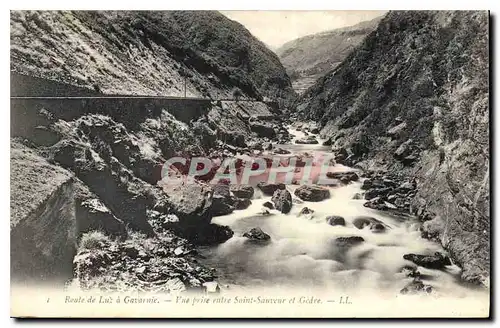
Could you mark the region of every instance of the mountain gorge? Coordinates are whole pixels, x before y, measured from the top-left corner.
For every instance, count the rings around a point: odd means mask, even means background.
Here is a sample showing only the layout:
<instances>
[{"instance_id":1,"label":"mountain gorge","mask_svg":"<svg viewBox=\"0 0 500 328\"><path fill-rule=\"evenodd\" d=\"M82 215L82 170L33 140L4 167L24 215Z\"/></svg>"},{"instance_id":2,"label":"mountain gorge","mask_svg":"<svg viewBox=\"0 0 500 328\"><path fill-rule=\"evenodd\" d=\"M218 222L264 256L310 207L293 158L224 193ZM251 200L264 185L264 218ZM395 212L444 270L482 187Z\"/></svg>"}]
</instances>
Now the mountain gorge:
<instances>
[{"instance_id":1,"label":"mountain gorge","mask_svg":"<svg viewBox=\"0 0 500 328\"><path fill-rule=\"evenodd\" d=\"M303 92L317 80L340 64L347 56L351 52L363 41L365 37L375 29L382 18L382 15L369 21L365 21L352 26L306 36L288 42L279 48L276 52L291 78L295 90L299 93Z\"/></svg>"},{"instance_id":2,"label":"mountain gorge","mask_svg":"<svg viewBox=\"0 0 500 328\"><path fill-rule=\"evenodd\" d=\"M291 137L281 124L279 98L293 94L290 81L278 58L242 26L217 12L79 11L11 11L11 96L11 175L18 183L11 185L11 211L12 257L20 260L11 266L13 281L45 280L66 275L73 264L76 280L82 287L119 288L154 290L161 280L163 290L196 288L214 279L214 273L196 263L194 245L218 244L234 234L229 228L210 223L211 216L225 214L250 202L234 197L219 197L219 192L201 182L176 191L157 184L163 177L163 164L171 157L180 156L189 160L193 155L221 159L246 151L250 147L262 148L262 142L283 142ZM57 239L60 250L54 249L43 240L44 235ZM23 241L33 235L37 242L28 245ZM155 260L144 274L145 263L150 259ZM61 218L55 206L61 206L65 217ZM39 269L28 269L35 259ZM179 167L177 173L186 174L185 167Z\"/></svg>"},{"instance_id":3,"label":"mountain gorge","mask_svg":"<svg viewBox=\"0 0 500 328\"><path fill-rule=\"evenodd\" d=\"M490 194L488 13L459 11L392 11L369 22L292 41L279 49L279 58L243 26L214 11L11 11L11 259L11 277L21 283L32 280L48 281L52 278L88 289L166 292L192 290L219 291L218 278L241 282L241 286L296 286L304 282L320 288L371 286L378 291L430 293L434 288L442 295L463 284L489 286L490 258ZM236 157L236 169L241 170L245 159L265 158L266 170L275 162L270 156L297 160L293 173L303 173L317 153L335 156L328 164L341 171L328 172L333 183L324 186L299 181L296 177L288 183L210 184L224 159ZM169 184L162 181L167 171L175 178L186 177L195 156L211 160L214 167L189 183ZM296 95L289 75L295 83L305 79L309 87ZM186 162L168 166L166 161L177 156ZM449 273L451 266L459 268L456 275Z\"/></svg>"},{"instance_id":4,"label":"mountain gorge","mask_svg":"<svg viewBox=\"0 0 500 328\"><path fill-rule=\"evenodd\" d=\"M296 104L296 114L300 120L311 120L319 123L322 135L345 164L366 169L382 169L415 178L419 191L413 200L412 210L423 222L424 234L441 242L464 269L463 280L488 284L490 235L489 164L488 13L482 12L396 12L386 14L375 30L338 66L305 92Z\"/></svg>"}]
</instances>

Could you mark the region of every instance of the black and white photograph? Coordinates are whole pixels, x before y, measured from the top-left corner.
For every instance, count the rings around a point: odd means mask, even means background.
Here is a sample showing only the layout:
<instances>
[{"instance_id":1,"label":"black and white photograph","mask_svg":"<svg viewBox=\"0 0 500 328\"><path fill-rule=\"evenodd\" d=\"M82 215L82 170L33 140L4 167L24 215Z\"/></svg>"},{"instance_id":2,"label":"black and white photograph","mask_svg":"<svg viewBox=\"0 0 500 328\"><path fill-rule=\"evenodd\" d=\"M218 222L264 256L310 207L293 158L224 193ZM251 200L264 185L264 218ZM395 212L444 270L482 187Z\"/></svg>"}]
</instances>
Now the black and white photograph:
<instances>
[{"instance_id":1,"label":"black and white photograph","mask_svg":"<svg viewBox=\"0 0 500 328\"><path fill-rule=\"evenodd\" d=\"M10 316L14 317L72 318L489 318L491 289L490 158L490 12L486 10L245 10L10 10Z\"/></svg>"}]
</instances>

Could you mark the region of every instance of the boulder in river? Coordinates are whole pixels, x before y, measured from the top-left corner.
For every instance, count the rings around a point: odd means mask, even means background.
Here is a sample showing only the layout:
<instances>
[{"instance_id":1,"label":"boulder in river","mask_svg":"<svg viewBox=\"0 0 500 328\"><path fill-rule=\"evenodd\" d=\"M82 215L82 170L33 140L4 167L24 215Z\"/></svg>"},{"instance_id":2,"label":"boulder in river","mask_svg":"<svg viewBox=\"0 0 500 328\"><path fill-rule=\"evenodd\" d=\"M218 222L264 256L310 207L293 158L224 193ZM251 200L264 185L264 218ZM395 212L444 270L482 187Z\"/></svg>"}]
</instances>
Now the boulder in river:
<instances>
[{"instance_id":1,"label":"boulder in river","mask_svg":"<svg viewBox=\"0 0 500 328\"><path fill-rule=\"evenodd\" d=\"M263 195L272 196L276 190L283 190L285 189L285 185L282 183L272 183L260 182L257 184L257 188L258 188L265 194Z\"/></svg>"},{"instance_id":2,"label":"boulder in river","mask_svg":"<svg viewBox=\"0 0 500 328\"><path fill-rule=\"evenodd\" d=\"M301 199L305 201L318 202L326 199L330 197L330 191L326 188L320 186L310 185L303 185L296 189L294 194Z\"/></svg>"},{"instance_id":3,"label":"boulder in river","mask_svg":"<svg viewBox=\"0 0 500 328\"><path fill-rule=\"evenodd\" d=\"M248 208L251 204L252 203L250 199L246 198L236 198L234 201L234 205L237 210L242 210Z\"/></svg>"},{"instance_id":4,"label":"boulder in river","mask_svg":"<svg viewBox=\"0 0 500 328\"><path fill-rule=\"evenodd\" d=\"M358 216L353 220L353 224L356 228L360 229L364 229L366 227L370 227L370 229L375 229L372 231L376 232L380 232L385 231L386 225L381 221L372 217L368 216ZM383 231L380 226L384 227Z\"/></svg>"},{"instance_id":5,"label":"boulder in river","mask_svg":"<svg viewBox=\"0 0 500 328\"><path fill-rule=\"evenodd\" d=\"M274 209L274 204L272 202L268 201L264 202L262 206L269 209Z\"/></svg>"},{"instance_id":6,"label":"boulder in river","mask_svg":"<svg viewBox=\"0 0 500 328\"><path fill-rule=\"evenodd\" d=\"M347 184L352 181L358 181L359 177L357 173L352 171L349 171L345 172L327 172L326 175L328 178L340 180L342 183Z\"/></svg>"},{"instance_id":7,"label":"boulder in river","mask_svg":"<svg viewBox=\"0 0 500 328\"><path fill-rule=\"evenodd\" d=\"M420 266L431 269L441 269L448 265L452 264L448 256L442 254L437 252L433 255L427 255L411 254L406 254L402 257L406 260L408 260Z\"/></svg>"},{"instance_id":8,"label":"boulder in river","mask_svg":"<svg viewBox=\"0 0 500 328\"><path fill-rule=\"evenodd\" d=\"M252 229L244 233L243 236L244 237L248 238L249 240L262 242L263 241L268 241L272 238L269 235L262 231L262 229L258 227L254 228L252 228Z\"/></svg>"},{"instance_id":9,"label":"boulder in river","mask_svg":"<svg viewBox=\"0 0 500 328\"><path fill-rule=\"evenodd\" d=\"M314 212L315 211L307 207L303 207L299 213L298 216L309 215L313 214Z\"/></svg>"},{"instance_id":10,"label":"boulder in river","mask_svg":"<svg viewBox=\"0 0 500 328\"><path fill-rule=\"evenodd\" d=\"M291 152L285 149L281 148L278 148L274 150L274 153L279 154L290 154Z\"/></svg>"},{"instance_id":11,"label":"boulder in river","mask_svg":"<svg viewBox=\"0 0 500 328\"><path fill-rule=\"evenodd\" d=\"M255 120L251 122L250 122L249 126L251 131L256 133L258 136L262 137L266 137L270 139L273 139L276 135L276 127L269 123Z\"/></svg>"},{"instance_id":12,"label":"boulder in river","mask_svg":"<svg viewBox=\"0 0 500 328\"><path fill-rule=\"evenodd\" d=\"M349 236L347 237L339 237L335 239L335 242L336 246L343 248L355 246L364 242L364 238L363 238L359 236Z\"/></svg>"},{"instance_id":13,"label":"boulder in river","mask_svg":"<svg viewBox=\"0 0 500 328\"><path fill-rule=\"evenodd\" d=\"M248 185L230 185L230 190L236 197L241 198L251 199L253 197L254 193L254 189L252 186Z\"/></svg>"},{"instance_id":14,"label":"boulder in river","mask_svg":"<svg viewBox=\"0 0 500 328\"><path fill-rule=\"evenodd\" d=\"M360 193L355 193L352 199L355 200L359 200L363 199L363 195Z\"/></svg>"},{"instance_id":15,"label":"boulder in river","mask_svg":"<svg viewBox=\"0 0 500 328\"><path fill-rule=\"evenodd\" d=\"M411 294L422 293L426 293L428 294L432 292L432 286L424 284L422 281L415 279L410 283L403 288L400 292L402 294Z\"/></svg>"},{"instance_id":16,"label":"boulder in river","mask_svg":"<svg viewBox=\"0 0 500 328\"><path fill-rule=\"evenodd\" d=\"M275 191L271 199L274 204L276 209L286 214L289 213L292 207L292 197L289 191L285 189L280 189Z\"/></svg>"},{"instance_id":17,"label":"boulder in river","mask_svg":"<svg viewBox=\"0 0 500 328\"><path fill-rule=\"evenodd\" d=\"M294 142L297 144L317 144L319 143L315 136L311 135L308 136L300 139L298 139Z\"/></svg>"},{"instance_id":18,"label":"boulder in river","mask_svg":"<svg viewBox=\"0 0 500 328\"><path fill-rule=\"evenodd\" d=\"M326 221L329 225L334 226L345 226L345 220L343 217L335 215L331 215L333 216L328 216L326 217Z\"/></svg>"}]
</instances>

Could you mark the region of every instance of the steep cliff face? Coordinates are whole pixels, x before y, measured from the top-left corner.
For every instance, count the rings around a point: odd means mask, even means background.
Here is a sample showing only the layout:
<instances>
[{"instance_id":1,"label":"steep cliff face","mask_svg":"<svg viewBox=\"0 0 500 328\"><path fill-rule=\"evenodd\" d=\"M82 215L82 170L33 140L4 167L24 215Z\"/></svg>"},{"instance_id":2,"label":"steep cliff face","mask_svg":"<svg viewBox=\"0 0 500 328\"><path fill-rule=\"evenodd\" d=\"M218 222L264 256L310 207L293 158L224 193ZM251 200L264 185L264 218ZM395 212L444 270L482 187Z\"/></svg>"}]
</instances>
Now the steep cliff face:
<instances>
[{"instance_id":1,"label":"steep cliff face","mask_svg":"<svg viewBox=\"0 0 500 328\"><path fill-rule=\"evenodd\" d=\"M326 74L338 65L363 41L365 37L375 29L382 16L369 21L362 22L353 26L342 28L307 36L288 42L282 46L276 51L280 59L292 80L293 84L295 90L300 93L304 91L314 83L317 79Z\"/></svg>"},{"instance_id":2,"label":"steep cliff face","mask_svg":"<svg viewBox=\"0 0 500 328\"><path fill-rule=\"evenodd\" d=\"M50 164L44 159L28 148L14 142L11 152L11 219L10 223L11 231L11 280L15 283L27 284L34 283L62 284L73 277L72 259L76 252L77 238L77 223L75 215L74 186L71 173L59 167Z\"/></svg>"},{"instance_id":3,"label":"steep cliff face","mask_svg":"<svg viewBox=\"0 0 500 328\"><path fill-rule=\"evenodd\" d=\"M42 77L61 82L85 87L109 94L122 94L184 96L185 89L187 96L219 98L232 97L235 87L245 96L260 99L264 97L285 96L292 91L289 79L277 56L256 39L240 24L230 20L218 12L196 11L133 12L129 11L11 11L11 69L23 74Z\"/></svg>"},{"instance_id":4,"label":"steep cliff face","mask_svg":"<svg viewBox=\"0 0 500 328\"><path fill-rule=\"evenodd\" d=\"M463 269L463 277L465 281L487 284L489 275L489 221L489 157L488 12L425 12L390 12L380 23L377 29L335 69L319 81L303 95L296 105L296 116L320 122L322 136L330 139L334 149L344 148L349 155L349 164L369 168L381 167L417 178L418 192L414 199L413 210L424 221L425 235L442 242Z\"/></svg>"}]
</instances>

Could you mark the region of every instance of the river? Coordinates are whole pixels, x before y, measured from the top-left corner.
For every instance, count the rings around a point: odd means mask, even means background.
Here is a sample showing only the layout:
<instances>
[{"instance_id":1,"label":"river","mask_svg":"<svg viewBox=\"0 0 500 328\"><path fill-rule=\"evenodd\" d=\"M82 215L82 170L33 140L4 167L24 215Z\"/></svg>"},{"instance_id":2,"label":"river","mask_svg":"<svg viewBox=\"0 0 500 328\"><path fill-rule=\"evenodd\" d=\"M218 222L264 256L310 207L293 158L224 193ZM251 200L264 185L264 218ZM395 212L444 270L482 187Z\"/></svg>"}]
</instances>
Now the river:
<instances>
[{"instance_id":1,"label":"river","mask_svg":"<svg viewBox=\"0 0 500 328\"><path fill-rule=\"evenodd\" d=\"M361 182L355 182L345 186L329 187L331 198L320 202L298 202L292 192L299 186L293 185L286 186L294 198L294 204L290 213L284 214L272 209L272 215L261 215L263 203L271 200L256 188L251 206L244 210L237 210L230 214L213 218L211 222L230 227L234 232L234 237L215 247L202 248L201 253L205 258L203 264L216 268L222 288L247 290L268 288L288 290L298 288L341 291L350 292L398 295L400 290L413 280L400 271L406 265L415 265L403 259L404 253L433 254L438 251L444 252L441 245L421 237L419 221L412 217L398 218L381 211L373 210L363 206L364 200L353 200L353 194L361 191ZM433 287L433 295L442 295L455 297L470 296L471 289L462 285L459 280L460 268L455 265L451 265L442 270L435 270L418 267L423 282ZM353 226L352 221L356 216L370 216L384 222L389 228L383 233L374 233L369 228L359 229ZM291 145L278 146L296 152L327 152L330 148L321 145L321 139L319 145L295 145L293 141L304 136L300 131L291 130L294 138ZM272 237L268 244L257 244L249 242L242 234L254 227L259 227ZM336 237L361 236L365 241L345 251L338 248L335 243ZM330 226L324 218L330 215L337 215L345 217L346 226ZM313 215L297 216L304 205L315 211ZM350 169L337 164L336 170Z\"/></svg>"}]
</instances>

